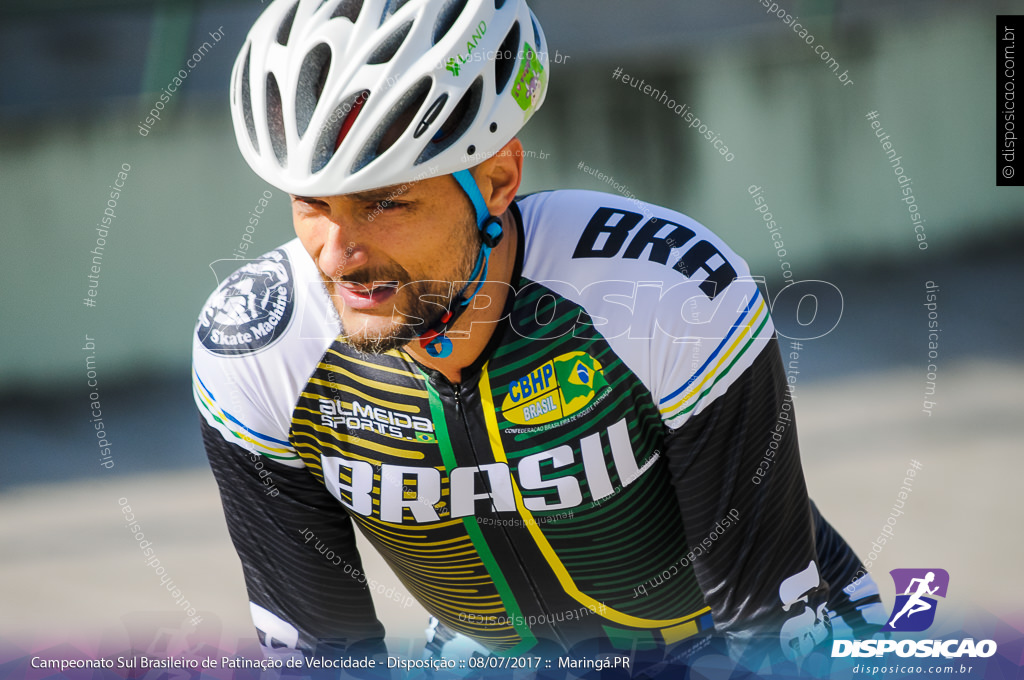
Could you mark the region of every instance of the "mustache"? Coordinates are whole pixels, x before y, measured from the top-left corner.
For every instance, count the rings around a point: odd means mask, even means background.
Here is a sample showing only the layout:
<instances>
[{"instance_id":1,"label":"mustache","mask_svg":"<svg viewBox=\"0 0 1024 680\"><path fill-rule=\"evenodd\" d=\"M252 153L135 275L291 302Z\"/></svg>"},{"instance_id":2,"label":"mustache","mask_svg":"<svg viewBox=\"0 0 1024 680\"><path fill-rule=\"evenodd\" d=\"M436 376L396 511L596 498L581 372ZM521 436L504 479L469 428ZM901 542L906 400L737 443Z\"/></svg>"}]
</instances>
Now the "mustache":
<instances>
[{"instance_id":1,"label":"mustache","mask_svg":"<svg viewBox=\"0 0 1024 680\"><path fill-rule=\"evenodd\" d=\"M429 278L415 278L411 276L402 268L362 273L358 272L347 276L329 277L321 271L321 277L326 287L336 285L361 287L368 291L378 287L390 286L397 289L408 288L415 291L425 290L437 286L456 286L461 283L465 285L467 281L461 280L449 281L445 279Z\"/></svg>"},{"instance_id":2,"label":"mustache","mask_svg":"<svg viewBox=\"0 0 1024 680\"><path fill-rule=\"evenodd\" d=\"M321 272L325 284L352 284L362 286L366 288L372 288L377 284L394 284L401 287L402 282L408 282L410 278L408 272L401 268L373 270L355 272L349 275L340 275L333 277Z\"/></svg>"}]
</instances>

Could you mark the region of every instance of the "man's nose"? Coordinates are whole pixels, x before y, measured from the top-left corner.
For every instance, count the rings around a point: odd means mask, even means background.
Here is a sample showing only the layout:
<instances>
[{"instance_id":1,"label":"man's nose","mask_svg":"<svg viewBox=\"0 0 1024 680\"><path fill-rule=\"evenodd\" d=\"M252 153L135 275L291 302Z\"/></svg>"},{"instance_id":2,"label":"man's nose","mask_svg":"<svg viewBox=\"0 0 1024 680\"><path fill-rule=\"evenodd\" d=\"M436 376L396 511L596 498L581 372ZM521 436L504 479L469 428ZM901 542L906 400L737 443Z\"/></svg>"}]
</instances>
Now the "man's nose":
<instances>
[{"instance_id":1,"label":"man's nose","mask_svg":"<svg viewBox=\"0 0 1024 680\"><path fill-rule=\"evenodd\" d=\"M343 278L353 271L366 264L368 258L365 249L357 242L355 230L346 226L343 220L332 218L328 227L323 247L321 251L318 264L321 270L333 279Z\"/></svg>"}]
</instances>

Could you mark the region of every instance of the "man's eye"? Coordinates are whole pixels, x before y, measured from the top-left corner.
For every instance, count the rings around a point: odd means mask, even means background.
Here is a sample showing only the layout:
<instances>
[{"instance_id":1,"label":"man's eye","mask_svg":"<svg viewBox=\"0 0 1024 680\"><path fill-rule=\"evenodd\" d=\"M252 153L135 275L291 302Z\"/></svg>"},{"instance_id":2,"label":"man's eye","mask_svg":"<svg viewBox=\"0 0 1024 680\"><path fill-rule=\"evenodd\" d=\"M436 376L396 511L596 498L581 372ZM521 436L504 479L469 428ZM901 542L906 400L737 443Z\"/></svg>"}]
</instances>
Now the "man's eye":
<instances>
[{"instance_id":1,"label":"man's eye","mask_svg":"<svg viewBox=\"0 0 1024 680\"><path fill-rule=\"evenodd\" d=\"M295 198L297 202L311 207L322 208L327 208L328 204L324 201L318 199L306 197L302 197L296 196Z\"/></svg>"}]
</instances>

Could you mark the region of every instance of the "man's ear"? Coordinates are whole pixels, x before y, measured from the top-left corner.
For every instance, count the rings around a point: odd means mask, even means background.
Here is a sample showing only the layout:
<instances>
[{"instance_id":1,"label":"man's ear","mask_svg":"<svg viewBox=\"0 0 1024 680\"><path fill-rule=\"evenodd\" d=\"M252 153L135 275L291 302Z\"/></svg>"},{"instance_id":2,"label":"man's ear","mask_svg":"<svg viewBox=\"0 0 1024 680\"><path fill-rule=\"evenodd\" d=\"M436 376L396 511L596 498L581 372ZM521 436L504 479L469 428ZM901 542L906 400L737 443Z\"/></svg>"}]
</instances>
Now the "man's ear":
<instances>
[{"instance_id":1,"label":"man's ear","mask_svg":"<svg viewBox=\"0 0 1024 680\"><path fill-rule=\"evenodd\" d=\"M493 156L473 168L472 172L491 215L501 216L514 200L521 183L523 162L523 148L519 139L514 137Z\"/></svg>"}]
</instances>

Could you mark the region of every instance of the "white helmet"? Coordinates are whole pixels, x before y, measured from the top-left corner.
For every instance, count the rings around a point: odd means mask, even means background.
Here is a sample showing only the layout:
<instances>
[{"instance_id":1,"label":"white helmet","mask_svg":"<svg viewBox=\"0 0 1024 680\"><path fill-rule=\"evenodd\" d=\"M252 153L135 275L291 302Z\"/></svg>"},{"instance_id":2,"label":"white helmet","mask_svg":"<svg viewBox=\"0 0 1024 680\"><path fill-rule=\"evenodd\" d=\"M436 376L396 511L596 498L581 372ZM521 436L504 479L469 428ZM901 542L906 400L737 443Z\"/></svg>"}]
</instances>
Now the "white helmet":
<instances>
[{"instance_id":1,"label":"white helmet","mask_svg":"<svg viewBox=\"0 0 1024 680\"><path fill-rule=\"evenodd\" d=\"M544 101L548 72L547 45L538 23L524 0L275 0L255 22L236 60L231 77L231 111L237 142L246 161L259 176L284 192L306 196L328 196L368 190L469 169L497 152L514 136Z\"/></svg>"}]
</instances>

